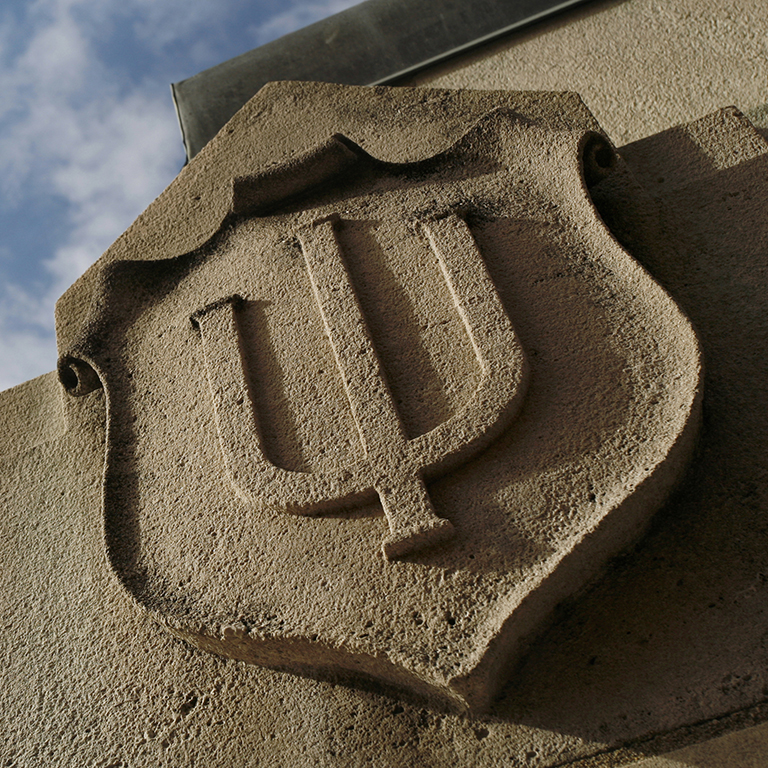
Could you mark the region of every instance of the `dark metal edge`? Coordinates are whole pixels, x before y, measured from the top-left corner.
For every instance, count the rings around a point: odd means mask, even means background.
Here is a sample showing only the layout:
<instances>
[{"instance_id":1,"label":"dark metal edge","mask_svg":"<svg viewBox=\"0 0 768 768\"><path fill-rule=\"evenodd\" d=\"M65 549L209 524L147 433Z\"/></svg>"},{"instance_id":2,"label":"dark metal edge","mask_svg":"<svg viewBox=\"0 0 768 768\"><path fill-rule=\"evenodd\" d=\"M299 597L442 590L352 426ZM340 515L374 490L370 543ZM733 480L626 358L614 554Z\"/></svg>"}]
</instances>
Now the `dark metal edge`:
<instances>
[{"instance_id":1,"label":"dark metal edge","mask_svg":"<svg viewBox=\"0 0 768 768\"><path fill-rule=\"evenodd\" d=\"M267 82L279 80L304 80L356 85L376 85L387 84L451 58L554 15L591 1L586 0L399 0L368 0L170 86L188 160L194 157L234 114Z\"/></svg>"}]
</instances>

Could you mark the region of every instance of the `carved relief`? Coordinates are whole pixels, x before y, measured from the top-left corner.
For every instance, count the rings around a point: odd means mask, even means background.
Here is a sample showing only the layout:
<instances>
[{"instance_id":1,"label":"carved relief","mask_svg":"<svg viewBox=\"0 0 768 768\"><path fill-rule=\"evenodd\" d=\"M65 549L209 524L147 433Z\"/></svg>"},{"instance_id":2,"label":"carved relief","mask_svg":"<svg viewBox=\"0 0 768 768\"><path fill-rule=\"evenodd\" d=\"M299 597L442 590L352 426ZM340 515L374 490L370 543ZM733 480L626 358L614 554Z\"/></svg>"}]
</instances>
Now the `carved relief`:
<instances>
[{"instance_id":1,"label":"carved relief","mask_svg":"<svg viewBox=\"0 0 768 768\"><path fill-rule=\"evenodd\" d=\"M370 500L370 490L376 490L391 530L381 545L385 556L391 559L452 538L454 527L435 513L424 482L424 474L440 475L486 446L509 422L517 410L527 382L527 368L521 347L465 223L455 215L422 224L483 373L478 387L460 411L434 429L409 440L404 431L333 230L333 219L321 220L298 233L313 290L341 375L364 455L358 462L321 473L302 473L277 468L265 457L244 373L236 371L240 358L236 317L240 296L213 303L193 316L201 332L218 429L227 470L238 493L250 505L308 514Z\"/></svg>"},{"instance_id":2,"label":"carved relief","mask_svg":"<svg viewBox=\"0 0 768 768\"><path fill-rule=\"evenodd\" d=\"M634 538L673 486L692 448L698 415L699 355L695 334L677 306L610 235L591 202L584 179L609 173L615 158L605 138L583 129L557 131L497 110L446 151L413 163L378 162L346 138L331 138L285 174L274 169L234 180L230 214L207 244L177 259L133 264L131 300L110 299L119 271L104 277L85 340L66 359L87 359L104 382L110 405L104 500L106 548L110 565L131 596L181 637L218 654L303 674L377 683L476 710L487 706L523 644L562 598L582 587L605 561Z\"/></svg>"}]
</instances>

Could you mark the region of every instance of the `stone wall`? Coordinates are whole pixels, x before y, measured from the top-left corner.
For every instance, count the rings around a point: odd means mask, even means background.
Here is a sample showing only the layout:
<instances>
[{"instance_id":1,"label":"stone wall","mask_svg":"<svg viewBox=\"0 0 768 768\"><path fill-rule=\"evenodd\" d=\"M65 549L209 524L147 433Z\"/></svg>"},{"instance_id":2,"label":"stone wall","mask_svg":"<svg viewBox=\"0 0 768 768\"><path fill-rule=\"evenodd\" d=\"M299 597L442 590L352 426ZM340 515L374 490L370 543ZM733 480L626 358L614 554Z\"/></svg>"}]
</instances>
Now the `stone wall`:
<instances>
[{"instance_id":1,"label":"stone wall","mask_svg":"<svg viewBox=\"0 0 768 768\"><path fill-rule=\"evenodd\" d=\"M259 94L58 304L61 376L52 373L1 394L0 539L3 681L0 691L0 757L7 766L359 766L752 765L763 755L768 624L766 317L766 146L762 135L765 21L758 4L636 2L597 4L419 76L417 84L485 91L361 91L330 86L270 86ZM382 557L387 489L363 468L346 498L352 510L307 517L260 509L226 452L262 442L268 455L300 462L285 446L285 401L303 400L308 469L330 473L319 451L346 439L345 467L366 427L354 414L378 375L363 379L356 396L344 376L359 369L337 343L320 268L294 231L362 217L348 200L365 199L373 221L388 220L378 201L392 194L417 216L413 230L379 229L404 243L388 255L352 227L339 235L349 280L397 398L394 411L412 416L411 434L386 442L388 457L436 427L469 398L494 354L465 343L482 324L466 312L492 289L457 287L462 272L435 240L435 272L413 267L410 239L457 216L477 246L531 369L520 405L478 451L425 481L434 509L458 530L453 542L426 542L426 554ZM250 390L254 410L269 412L276 435L228 439L220 416L250 405L246 395L221 408L228 390L200 346L208 337L189 318L235 292L263 221L293 222L271 245L287 276L310 270L293 324L250 321L248 333L266 329L302 362L322 353L342 372L339 387L282 367L288 351L261 370L273 389ZM429 575L436 615L409 610L413 624L379 618L418 598L376 582L388 568ZM461 621L501 596L505 621L467 652ZM570 556L565 576L530 590L535 607L521 612L513 601L554 562L546 547ZM530 460L539 425L562 429L549 464ZM453 684L447 661L408 659L408 645L465 665L471 687ZM419 336L434 365L392 363ZM272 306L290 296L280 268L264 268L255 285L276 279ZM532 555L515 579L497 576L501 564L520 551ZM403 330L393 347L380 341L390 309ZM360 626L346 626L357 589L377 596L359 607ZM499 167L522 186L476 186ZM447 579L462 583L454 612L443 610ZM578 90L595 117L571 94L504 93L490 90ZM316 336L297 332L315 304ZM346 426L322 413L353 406ZM415 387L429 395L408 412ZM406 475L416 466L400 459L392 465ZM432 385L440 369L448 395ZM304 584L292 598L285 579ZM243 260L224 270L230 252ZM310 618L327 634L313 637Z\"/></svg>"}]
</instances>

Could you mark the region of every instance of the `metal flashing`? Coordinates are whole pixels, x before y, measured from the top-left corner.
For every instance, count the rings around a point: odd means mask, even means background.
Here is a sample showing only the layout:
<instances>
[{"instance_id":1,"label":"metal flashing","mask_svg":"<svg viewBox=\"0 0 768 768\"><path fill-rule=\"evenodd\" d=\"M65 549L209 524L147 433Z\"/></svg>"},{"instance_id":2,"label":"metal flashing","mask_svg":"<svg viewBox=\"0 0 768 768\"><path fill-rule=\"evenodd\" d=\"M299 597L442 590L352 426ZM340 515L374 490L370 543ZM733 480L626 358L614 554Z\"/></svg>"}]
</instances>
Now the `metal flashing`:
<instances>
[{"instance_id":1,"label":"metal flashing","mask_svg":"<svg viewBox=\"0 0 768 768\"><path fill-rule=\"evenodd\" d=\"M390 84L402 77L440 62L549 16L586 2L582 0L475 0L471 4L460 0L369 0L171 85L172 93L188 159L192 158L267 81L304 80L354 85Z\"/></svg>"}]
</instances>

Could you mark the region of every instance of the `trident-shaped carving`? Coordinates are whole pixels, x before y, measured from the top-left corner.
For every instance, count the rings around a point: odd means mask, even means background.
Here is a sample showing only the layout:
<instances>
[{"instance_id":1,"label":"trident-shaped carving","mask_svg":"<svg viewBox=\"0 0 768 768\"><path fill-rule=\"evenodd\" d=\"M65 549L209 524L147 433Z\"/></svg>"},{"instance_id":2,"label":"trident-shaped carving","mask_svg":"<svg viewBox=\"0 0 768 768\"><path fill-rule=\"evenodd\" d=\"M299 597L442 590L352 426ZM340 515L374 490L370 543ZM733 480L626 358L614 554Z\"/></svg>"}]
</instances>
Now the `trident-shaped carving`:
<instances>
[{"instance_id":1,"label":"trident-shaped carving","mask_svg":"<svg viewBox=\"0 0 768 768\"><path fill-rule=\"evenodd\" d=\"M466 223L455 214L422 224L469 337L482 373L479 385L460 411L431 431L409 440L406 436L336 238L333 219L321 219L298 234L314 292L360 436L364 455L351 465L312 473L291 471L276 467L265 457L243 367L236 322L237 297L229 297L208 305L193 316L192 321L200 329L220 440L228 473L238 493L249 504L301 514L313 514L379 497L391 530L381 545L386 558L391 559L450 538L455 533L451 523L435 514L424 480L463 462L487 445L507 426L519 407L527 382L527 367L523 351Z\"/></svg>"}]
</instances>

